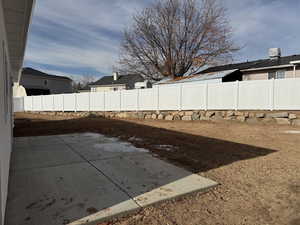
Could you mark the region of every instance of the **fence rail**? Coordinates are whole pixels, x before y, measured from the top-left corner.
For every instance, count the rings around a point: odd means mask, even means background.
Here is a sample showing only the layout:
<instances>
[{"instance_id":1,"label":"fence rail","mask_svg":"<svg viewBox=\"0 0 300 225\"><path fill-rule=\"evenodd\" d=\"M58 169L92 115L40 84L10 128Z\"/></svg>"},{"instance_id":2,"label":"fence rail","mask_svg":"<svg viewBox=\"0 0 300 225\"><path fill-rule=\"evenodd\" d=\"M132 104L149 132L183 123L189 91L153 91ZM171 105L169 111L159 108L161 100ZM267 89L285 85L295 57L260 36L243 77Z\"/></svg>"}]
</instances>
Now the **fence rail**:
<instances>
[{"instance_id":1,"label":"fence rail","mask_svg":"<svg viewBox=\"0 0 300 225\"><path fill-rule=\"evenodd\" d=\"M31 111L127 111L141 111L164 110L300 110L300 78L292 78L287 79L251 81L220 83L189 83L155 86L150 89L142 89L102 92L79 93L37 96L30 96L19 98L14 98L14 112Z\"/></svg>"}]
</instances>

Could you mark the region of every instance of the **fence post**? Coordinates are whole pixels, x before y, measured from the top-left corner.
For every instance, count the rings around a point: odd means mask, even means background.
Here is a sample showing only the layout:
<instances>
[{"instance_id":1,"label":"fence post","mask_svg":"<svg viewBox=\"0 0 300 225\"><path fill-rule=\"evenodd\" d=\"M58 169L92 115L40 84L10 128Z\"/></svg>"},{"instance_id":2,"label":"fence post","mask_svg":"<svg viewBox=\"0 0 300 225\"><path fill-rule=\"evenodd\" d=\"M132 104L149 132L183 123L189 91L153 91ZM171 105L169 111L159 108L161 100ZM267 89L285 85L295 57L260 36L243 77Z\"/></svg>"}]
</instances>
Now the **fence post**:
<instances>
[{"instance_id":1,"label":"fence post","mask_svg":"<svg viewBox=\"0 0 300 225\"><path fill-rule=\"evenodd\" d=\"M270 95L270 110L273 111L274 109L274 92L275 80L273 77L272 80L269 82L271 82Z\"/></svg>"},{"instance_id":2,"label":"fence post","mask_svg":"<svg viewBox=\"0 0 300 225\"><path fill-rule=\"evenodd\" d=\"M23 112L26 112L25 107L25 97L22 97L23 101Z\"/></svg>"},{"instance_id":3,"label":"fence post","mask_svg":"<svg viewBox=\"0 0 300 225\"><path fill-rule=\"evenodd\" d=\"M105 113L106 109L106 103L105 94L105 90L103 93L103 110Z\"/></svg>"},{"instance_id":4,"label":"fence post","mask_svg":"<svg viewBox=\"0 0 300 225\"><path fill-rule=\"evenodd\" d=\"M158 112L160 108L159 105L159 85L157 85L157 110Z\"/></svg>"},{"instance_id":5,"label":"fence post","mask_svg":"<svg viewBox=\"0 0 300 225\"><path fill-rule=\"evenodd\" d=\"M88 95L89 100L88 105L88 110L90 113L91 109L91 98L90 100L91 96L91 92L89 92Z\"/></svg>"},{"instance_id":6,"label":"fence post","mask_svg":"<svg viewBox=\"0 0 300 225\"><path fill-rule=\"evenodd\" d=\"M179 99L180 97L179 102L179 111L183 110L182 109L183 101L182 96L183 98L182 94L183 96L183 84L180 84L180 95Z\"/></svg>"},{"instance_id":7,"label":"fence post","mask_svg":"<svg viewBox=\"0 0 300 225\"><path fill-rule=\"evenodd\" d=\"M62 94L63 102L62 107L62 111L63 113L65 108L64 103L65 103L64 94Z\"/></svg>"},{"instance_id":8,"label":"fence post","mask_svg":"<svg viewBox=\"0 0 300 225\"><path fill-rule=\"evenodd\" d=\"M138 112L140 108L139 103L140 89L137 89L137 104L136 102L137 106L137 110Z\"/></svg>"},{"instance_id":9,"label":"fence post","mask_svg":"<svg viewBox=\"0 0 300 225\"><path fill-rule=\"evenodd\" d=\"M41 106L40 107L42 112L43 110L43 96L42 95L38 97L40 97L40 102Z\"/></svg>"},{"instance_id":10,"label":"fence post","mask_svg":"<svg viewBox=\"0 0 300 225\"><path fill-rule=\"evenodd\" d=\"M236 84L236 94L235 98L236 97L235 102L235 104L236 102L235 107L236 112L239 108L239 82L237 79Z\"/></svg>"},{"instance_id":11,"label":"fence post","mask_svg":"<svg viewBox=\"0 0 300 225\"><path fill-rule=\"evenodd\" d=\"M119 112L123 111L122 110L122 91L120 88L119 92L120 98L119 97L120 101L120 108Z\"/></svg>"},{"instance_id":12,"label":"fence post","mask_svg":"<svg viewBox=\"0 0 300 225\"><path fill-rule=\"evenodd\" d=\"M55 111L55 95L53 95L52 98L52 110Z\"/></svg>"},{"instance_id":13,"label":"fence post","mask_svg":"<svg viewBox=\"0 0 300 225\"><path fill-rule=\"evenodd\" d=\"M205 99L205 111L209 110L208 109L208 82L206 82L205 85L205 97L204 95Z\"/></svg>"},{"instance_id":14,"label":"fence post","mask_svg":"<svg viewBox=\"0 0 300 225\"><path fill-rule=\"evenodd\" d=\"M74 94L75 100L74 111L77 112L77 93Z\"/></svg>"},{"instance_id":15,"label":"fence post","mask_svg":"<svg viewBox=\"0 0 300 225\"><path fill-rule=\"evenodd\" d=\"M33 100L34 96L31 96L31 111L34 111L34 98Z\"/></svg>"}]
</instances>

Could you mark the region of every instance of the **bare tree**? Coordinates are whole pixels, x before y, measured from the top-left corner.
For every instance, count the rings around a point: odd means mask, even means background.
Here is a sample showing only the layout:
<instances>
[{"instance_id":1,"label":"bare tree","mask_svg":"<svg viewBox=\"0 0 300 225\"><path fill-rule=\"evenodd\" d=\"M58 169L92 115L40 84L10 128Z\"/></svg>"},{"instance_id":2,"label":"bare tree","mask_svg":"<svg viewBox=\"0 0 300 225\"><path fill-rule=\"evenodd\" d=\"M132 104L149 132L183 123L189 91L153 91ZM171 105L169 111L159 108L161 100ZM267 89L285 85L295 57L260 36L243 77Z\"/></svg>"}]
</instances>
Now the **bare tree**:
<instances>
[{"instance_id":1,"label":"bare tree","mask_svg":"<svg viewBox=\"0 0 300 225\"><path fill-rule=\"evenodd\" d=\"M78 78L79 77L73 78L73 90L76 92L83 89L88 88L89 84L90 84L96 81L97 79L97 77L92 75L87 75L89 74L81 76Z\"/></svg>"},{"instance_id":2,"label":"bare tree","mask_svg":"<svg viewBox=\"0 0 300 225\"><path fill-rule=\"evenodd\" d=\"M138 73L153 80L158 80L164 77L172 77L174 78L199 71L202 66L230 59L232 59L232 53L239 49L233 45L231 28L227 20L225 9L218 0L160 0L150 7L145 9L133 17L133 26L125 30L124 35L124 39L121 45L120 63L120 67L123 72L130 73Z\"/></svg>"}]
</instances>

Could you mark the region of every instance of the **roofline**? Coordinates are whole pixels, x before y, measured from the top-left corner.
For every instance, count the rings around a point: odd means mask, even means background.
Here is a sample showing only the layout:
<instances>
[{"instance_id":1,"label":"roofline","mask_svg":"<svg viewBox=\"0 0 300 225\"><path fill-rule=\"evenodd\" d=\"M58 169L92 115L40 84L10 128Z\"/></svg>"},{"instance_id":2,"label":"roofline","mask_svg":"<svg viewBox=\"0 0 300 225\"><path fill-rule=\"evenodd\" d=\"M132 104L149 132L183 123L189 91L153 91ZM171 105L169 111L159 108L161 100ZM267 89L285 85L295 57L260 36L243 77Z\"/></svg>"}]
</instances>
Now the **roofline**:
<instances>
[{"instance_id":1,"label":"roofline","mask_svg":"<svg viewBox=\"0 0 300 225\"><path fill-rule=\"evenodd\" d=\"M26 8L28 20L28 24L26 24L25 32L24 45L21 47L23 47L22 56L22 60L23 62L21 66L20 70L22 70L22 67L24 63L25 53L27 47L28 35L29 30L32 23L33 15L36 3L36 0L30 0L31 4L28 6L26 3ZM21 78L22 74L20 71L18 74L18 81L16 82L20 83Z\"/></svg>"},{"instance_id":2,"label":"roofline","mask_svg":"<svg viewBox=\"0 0 300 225\"><path fill-rule=\"evenodd\" d=\"M272 69L283 68L292 67L294 66L290 64L286 64L286 65L273 66L265 67L256 68L248 69L240 70L241 72L254 71L263 70Z\"/></svg>"},{"instance_id":3,"label":"roofline","mask_svg":"<svg viewBox=\"0 0 300 225\"><path fill-rule=\"evenodd\" d=\"M292 66L299 64L300 64L300 60L295 60L297 61L292 61L289 63L294 65Z\"/></svg>"},{"instance_id":4,"label":"roofline","mask_svg":"<svg viewBox=\"0 0 300 225\"><path fill-rule=\"evenodd\" d=\"M60 76L48 74L38 75L27 73L21 73L23 77L24 76L28 75L38 79L42 77L50 79L62 79L70 81L74 81L70 78L65 76Z\"/></svg>"},{"instance_id":5,"label":"roofline","mask_svg":"<svg viewBox=\"0 0 300 225\"><path fill-rule=\"evenodd\" d=\"M126 84L109 84L105 85L88 85L91 87L104 87L117 86L125 85L126 87Z\"/></svg>"},{"instance_id":6,"label":"roofline","mask_svg":"<svg viewBox=\"0 0 300 225\"><path fill-rule=\"evenodd\" d=\"M168 80L164 82L160 83L159 83L160 81L153 84L154 85L172 84L184 83L195 82L206 81L213 80L222 79L227 76L238 71L241 71L238 69L233 69L231 70L226 70L213 72L203 73L197 73L193 75L196 76L204 76L206 75L213 76L209 74L213 74L225 72L227 71L229 73L222 77L216 77L212 78L208 77L201 80L190 80L194 77L190 77L188 76L183 79L177 80Z\"/></svg>"},{"instance_id":7,"label":"roofline","mask_svg":"<svg viewBox=\"0 0 300 225\"><path fill-rule=\"evenodd\" d=\"M46 73L40 70L34 69L30 67L24 67L21 72L21 75L29 75L39 77L39 76L42 77L40 76L48 77L54 79L56 78L61 79L59 78L68 80L73 81L70 77L66 76L62 76L51 74ZM38 75L31 73L27 72L26 69L36 71L42 74Z\"/></svg>"},{"instance_id":8,"label":"roofline","mask_svg":"<svg viewBox=\"0 0 300 225\"><path fill-rule=\"evenodd\" d=\"M42 86L36 85L21 85L25 88L34 89L49 90L51 90L49 89L51 88Z\"/></svg>"},{"instance_id":9,"label":"roofline","mask_svg":"<svg viewBox=\"0 0 300 225\"><path fill-rule=\"evenodd\" d=\"M218 77L220 78L205 79L201 80L195 80L187 79L175 81L167 81L163 83L153 84L154 85L164 85L175 84L184 83L199 82L203 82L207 81L214 80L222 79L222 77Z\"/></svg>"},{"instance_id":10,"label":"roofline","mask_svg":"<svg viewBox=\"0 0 300 225\"><path fill-rule=\"evenodd\" d=\"M7 8L3 1L1 5L3 10L4 28L6 35L5 34L5 39L7 46L7 50L8 62L12 73L11 74L12 79L15 83L20 81L20 75L21 77L20 70L21 70L24 63L24 61L26 46L28 38L28 34L30 26L32 21L33 13L36 4L36 0L26 0L24 4L25 4L24 12L22 12L23 16L22 14L23 19L21 23L22 29L22 39L19 44L21 44L20 49L21 49L21 53L17 56L14 57L14 60L12 60L11 47L9 42L9 38L10 38L7 32L7 26L11 24L15 26L16 24L16 23L8 23L6 20L5 16ZM13 65L12 61L19 61L18 65ZM19 25L21 24L17 22L18 26Z\"/></svg>"},{"instance_id":11,"label":"roofline","mask_svg":"<svg viewBox=\"0 0 300 225\"><path fill-rule=\"evenodd\" d=\"M71 78L64 76L60 76L47 74L41 75L37 75L26 73L23 74L22 72L22 76L27 75L31 76L37 79L40 79L41 77L49 79L57 79L62 80L73 81Z\"/></svg>"}]
</instances>

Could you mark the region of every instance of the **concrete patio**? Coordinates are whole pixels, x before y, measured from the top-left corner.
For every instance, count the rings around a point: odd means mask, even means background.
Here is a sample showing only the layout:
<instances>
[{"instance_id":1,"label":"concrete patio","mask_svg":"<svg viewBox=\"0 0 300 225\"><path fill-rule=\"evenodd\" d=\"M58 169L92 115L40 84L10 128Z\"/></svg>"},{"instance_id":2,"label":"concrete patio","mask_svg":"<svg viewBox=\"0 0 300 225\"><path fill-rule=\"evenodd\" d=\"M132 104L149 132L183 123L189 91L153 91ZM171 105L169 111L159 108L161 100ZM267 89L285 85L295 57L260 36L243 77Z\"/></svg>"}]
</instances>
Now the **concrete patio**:
<instances>
[{"instance_id":1,"label":"concrete patio","mask_svg":"<svg viewBox=\"0 0 300 225\"><path fill-rule=\"evenodd\" d=\"M14 149L12 154L6 221L6 225L14 225L19 224L28 225L93 224L140 209L151 204L197 191L205 191L209 188L218 185L215 182L197 175L153 157L146 149L137 148L127 142L123 142L116 138L111 138L95 133L84 133L80 134L73 134L50 136L28 137L15 138Z\"/></svg>"}]
</instances>

